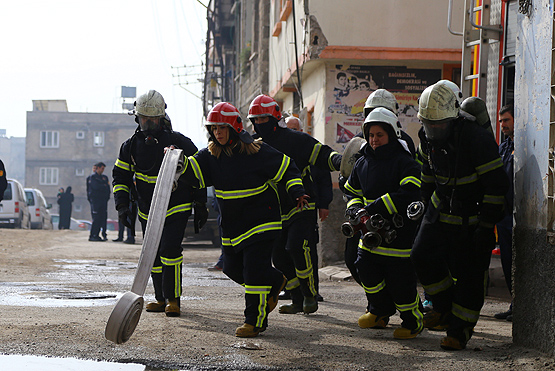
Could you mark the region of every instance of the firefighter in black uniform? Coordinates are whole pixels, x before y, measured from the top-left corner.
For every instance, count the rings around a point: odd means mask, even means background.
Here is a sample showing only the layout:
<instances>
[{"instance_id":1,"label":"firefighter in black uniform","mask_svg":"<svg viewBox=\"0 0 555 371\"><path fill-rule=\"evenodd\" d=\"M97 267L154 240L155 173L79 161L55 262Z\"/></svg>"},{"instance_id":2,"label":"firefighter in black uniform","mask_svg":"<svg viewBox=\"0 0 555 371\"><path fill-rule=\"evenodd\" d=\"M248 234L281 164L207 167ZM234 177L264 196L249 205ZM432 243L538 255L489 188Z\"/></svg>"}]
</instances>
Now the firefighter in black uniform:
<instances>
[{"instance_id":1,"label":"firefighter in black uniform","mask_svg":"<svg viewBox=\"0 0 555 371\"><path fill-rule=\"evenodd\" d=\"M4 193L7 187L7 178L5 170L4 164L0 159L0 201L2 201L4 196Z\"/></svg>"},{"instance_id":2,"label":"firefighter in black uniform","mask_svg":"<svg viewBox=\"0 0 555 371\"><path fill-rule=\"evenodd\" d=\"M494 226L503 216L503 203L509 184L500 159L496 142L489 132L474 122L474 117L461 110L453 91L443 84L435 84L426 88L419 99L419 118L422 122L425 133L425 143L421 143L419 153L423 156L421 196L427 208L414 243L411 255L419 279L427 293L432 298L433 310L424 317L424 327L447 330L447 336L443 338L440 345L443 349L452 350L464 349L478 320L484 301L491 251L495 246Z\"/></svg>"},{"instance_id":3,"label":"firefighter in black uniform","mask_svg":"<svg viewBox=\"0 0 555 371\"><path fill-rule=\"evenodd\" d=\"M162 163L165 147L173 146L183 150L185 155L192 155L197 152L197 148L190 139L179 133L172 131L166 121L167 117L165 113L166 104L161 94L153 89L139 97L135 103L136 120L139 125L134 135L122 144L119 155L113 170L113 191L120 221L128 228L133 228L129 193L137 194L138 212L143 232L145 231L156 180ZM146 310L150 312L165 312L167 316L174 317L180 316L180 298L182 290L181 268L183 259L181 244L188 219L194 207L195 224L199 227L205 224L208 214L206 207L206 190L196 190L180 181L178 187L171 195L158 251L151 272L156 301L146 304Z\"/></svg>"},{"instance_id":4,"label":"firefighter in black uniform","mask_svg":"<svg viewBox=\"0 0 555 371\"><path fill-rule=\"evenodd\" d=\"M280 313L312 313L318 310L318 304L315 298L316 292L314 281L313 267L310 256L309 242L315 229L316 217L315 195L310 173L311 165L330 171L339 170L342 156L306 133L291 130L287 128L277 103L274 99L266 95L259 95L251 102L248 118L253 122L255 130L265 142L293 159L302 174L304 188L310 197L309 206L306 210L301 211L296 208L294 203L280 195L283 225L283 233L275 248L273 259L277 268L284 272L288 280L287 289L291 290L292 304L280 305ZM293 260L294 266L288 263L287 252ZM278 187L279 193L284 193L284 187Z\"/></svg>"},{"instance_id":5,"label":"firefighter in black uniform","mask_svg":"<svg viewBox=\"0 0 555 371\"><path fill-rule=\"evenodd\" d=\"M233 280L245 287L245 323L236 329L236 337L254 337L267 328L269 313L276 307L279 293L284 287L287 281L281 272L273 267L271 260L273 241L279 236L282 226L279 201L275 184L283 184L292 200L296 200L296 205L301 209L308 204L298 169L290 158L261 141L255 141L243 128L238 110L230 103L222 102L214 106L207 118L207 129L211 138L208 146L186 160L186 170L180 178L200 189L213 185L220 209L222 242L224 257L223 272Z\"/></svg>"},{"instance_id":6,"label":"firefighter in black uniform","mask_svg":"<svg viewBox=\"0 0 555 371\"><path fill-rule=\"evenodd\" d=\"M368 96L363 111L365 120L375 108L382 107L386 108L397 116L398 113L399 105L396 98L392 93L385 89L377 89ZM356 261L358 254L358 244L361 236L359 231L354 236L346 239L344 257L345 255L345 262L354 280L360 284L360 280L354 263ZM401 130L401 139L405 141L413 157L416 155L415 145L412 139L405 131ZM345 193L344 183L348 180L340 174L338 181L340 189ZM363 156L362 150L356 155L359 157ZM357 137L363 137L363 133L357 133Z\"/></svg>"},{"instance_id":7,"label":"firefighter in black uniform","mask_svg":"<svg viewBox=\"0 0 555 371\"><path fill-rule=\"evenodd\" d=\"M418 200L420 195L420 168L414 159L405 141L401 140L401 133L396 115L386 108L378 107L370 113L363 124L363 135L367 141L362 150L364 156L357 161L345 186L346 194L350 199L346 213L352 219L362 211L373 217L379 215L389 221L396 217L395 235L390 234L370 244L366 242L366 232L359 241L358 254L355 266L368 300L367 313L361 316L358 321L360 328L385 328L389 321L389 317L399 310L403 324L393 332L396 339L410 339L415 337L423 330L423 318L420 308L420 300L417 290L417 279L410 258L410 253L417 225L414 221L407 219L406 210L409 204ZM391 228L387 233L393 233Z\"/></svg>"}]
</instances>

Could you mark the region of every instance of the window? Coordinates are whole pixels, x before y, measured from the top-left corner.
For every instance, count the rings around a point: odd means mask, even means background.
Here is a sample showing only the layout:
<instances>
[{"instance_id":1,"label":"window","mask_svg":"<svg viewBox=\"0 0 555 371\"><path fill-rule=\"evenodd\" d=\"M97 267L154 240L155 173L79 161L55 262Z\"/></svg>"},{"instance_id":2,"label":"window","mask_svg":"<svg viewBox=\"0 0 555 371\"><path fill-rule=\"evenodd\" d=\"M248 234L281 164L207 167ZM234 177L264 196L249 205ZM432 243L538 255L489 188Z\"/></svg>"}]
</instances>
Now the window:
<instances>
[{"instance_id":1,"label":"window","mask_svg":"<svg viewBox=\"0 0 555 371\"><path fill-rule=\"evenodd\" d=\"M77 131L76 134L76 139L84 139L85 135L84 131Z\"/></svg>"},{"instance_id":2,"label":"window","mask_svg":"<svg viewBox=\"0 0 555 371\"><path fill-rule=\"evenodd\" d=\"M93 146L96 147L103 147L104 145L104 132L94 132Z\"/></svg>"},{"instance_id":3,"label":"window","mask_svg":"<svg viewBox=\"0 0 555 371\"><path fill-rule=\"evenodd\" d=\"M59 148L59 132L57 131L41 131L40 134L40 147L43 148Z\"/></svg>"},{"instance_id":4,"label":"window","mask_svg":"<svg viewBox=\"0 0 555 371\"><path fill-rule=\"evenodd\" d=\"M85 172L85 170L83 169L76 169L75 174L77 176L84 176Z\"/></svg>"},{"instance_id":5,"label":"window","mask_svg":"<svg viewBox=\"0 0 555 371\"><path fill-rule=\"evenodd\" d=\"M42 185L58 185L58 168L40 168L39 184Z\"/></svg>"}]
</instances>

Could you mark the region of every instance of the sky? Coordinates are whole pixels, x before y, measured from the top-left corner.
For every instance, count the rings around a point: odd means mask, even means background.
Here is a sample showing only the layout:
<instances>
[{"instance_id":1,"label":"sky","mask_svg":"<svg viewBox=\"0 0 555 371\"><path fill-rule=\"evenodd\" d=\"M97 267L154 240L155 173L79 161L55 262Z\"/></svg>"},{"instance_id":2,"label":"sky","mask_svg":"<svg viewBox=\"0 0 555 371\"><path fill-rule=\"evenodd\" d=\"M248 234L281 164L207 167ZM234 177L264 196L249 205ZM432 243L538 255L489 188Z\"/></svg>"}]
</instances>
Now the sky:
<instances>
[{"instance_id":1,"label":"sky","mask_svg":"<svg viewBox=\"0 0 555 371\"><path fill-rule=\"evenodd\" d=\"M0 62L0 106L1 110L0 129L6 129L8 137L22 137L26 135L26 112L32 110L32 100L65 99L70 112L124 113L121 107L121 86L137 87L137 96L151 89L159 91L165 98L174 129L189 137L200 147L207 142L202 120L202 85L198 82L201 65L205 61L206 9L202 4L208 4L208 0L19 0L3 2L0 18L0 48L2 55ZM186 73L189 77L177 77Z\"/></svg>"}]
</instances>

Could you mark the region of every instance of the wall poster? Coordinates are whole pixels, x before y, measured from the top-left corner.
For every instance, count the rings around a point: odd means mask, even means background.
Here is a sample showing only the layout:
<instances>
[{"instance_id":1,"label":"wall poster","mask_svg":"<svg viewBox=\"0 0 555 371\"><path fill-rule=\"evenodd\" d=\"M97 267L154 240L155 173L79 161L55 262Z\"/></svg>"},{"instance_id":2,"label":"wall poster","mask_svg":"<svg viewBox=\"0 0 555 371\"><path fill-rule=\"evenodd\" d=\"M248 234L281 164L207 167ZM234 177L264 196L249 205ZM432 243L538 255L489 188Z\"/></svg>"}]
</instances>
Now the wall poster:
<instances>
[{"instance_id":1,"label":"wall poster","mask_svg":"<svg viewBox=\"0 0 555 371\"><path fill-rule=\"evenodd\" d=\"M418 98L425 88L441 79L441 69L417 69L400 66L374 66L336 65L334 69L329 69L327 79L329 83L326 95L326 125L328 133L333 132L334 138L331 142L343 147L354 136L361 131L361 126L364 120L363 113L364 104L370 93L380 88L386 89L395 95L399 104L399 120L404 130L418 143L417 133L421 125L416 115L418 110Z\"/></svg>"}]
</instances>

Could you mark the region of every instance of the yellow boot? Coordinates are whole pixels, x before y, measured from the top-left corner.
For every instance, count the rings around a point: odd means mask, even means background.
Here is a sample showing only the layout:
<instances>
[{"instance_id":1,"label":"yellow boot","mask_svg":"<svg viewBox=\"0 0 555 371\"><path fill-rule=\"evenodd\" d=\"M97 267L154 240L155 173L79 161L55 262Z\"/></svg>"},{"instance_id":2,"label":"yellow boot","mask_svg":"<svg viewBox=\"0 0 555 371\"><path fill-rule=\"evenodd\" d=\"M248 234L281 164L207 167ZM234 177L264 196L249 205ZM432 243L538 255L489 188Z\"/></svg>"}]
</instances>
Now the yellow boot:
<instances>
[{"instance_id":1,"label":"yellow boot","mask_svg":"<svg viewBox=\"0 0 555 371\"><path fill-rule=\"evenodd\" d=\"M166 316L171 317L179 317L180 315L180 309L179 302L177 298L173 298L175 299L167 299L167 303L165 307L165 310Z\"/></svg>"},{"instance_id":2,"label":"yellow boot","mask_svg":"<svg viewBox=\"0 0 555 371\"><path fill-rule=\"evenodd\" d=\"M389 321L389 316L384 316L378 317L370 312L366 312L365 314L359 317L358 321L359 327L363 328L384 329L387 325Z\"/></svg>"},{"instance_id":3,"label":"yellow boot","mask_svg":"<svg viewBox=\"0 0 555 371\"><path fill-rule=\"evenodd\" d=\"M259 333L264 331L267 328L256 327L252 325L245 323L244 324L236 329L236 333L235 333L237 337L243 337L247 338L254 337L258 336Z\"/></svg>"},{"instance_id":4,"label":"yellow boot","mask_svg":"<svg viewBox=\"0 0 555 371\"><path fill-rule=\"evenodd\" d=\"M147 303L146 307L146 311L149 312L164 312L166 305L165 301L153 301L155 302L151 302Z\"/></svg>"}]
</instances>

